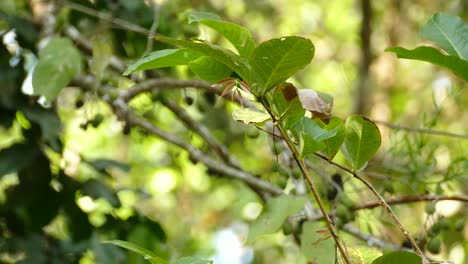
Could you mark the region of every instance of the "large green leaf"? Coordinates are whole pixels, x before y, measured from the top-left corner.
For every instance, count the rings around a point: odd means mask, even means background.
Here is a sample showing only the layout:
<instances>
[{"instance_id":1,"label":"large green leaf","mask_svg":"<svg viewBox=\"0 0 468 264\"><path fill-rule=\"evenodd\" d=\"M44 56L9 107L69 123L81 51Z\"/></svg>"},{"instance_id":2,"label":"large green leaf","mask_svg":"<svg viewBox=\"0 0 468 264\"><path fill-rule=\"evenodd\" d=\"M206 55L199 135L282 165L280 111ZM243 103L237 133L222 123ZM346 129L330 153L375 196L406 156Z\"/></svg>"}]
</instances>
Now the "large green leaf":
<instances>
[{"instance_id":1,"label":"large green leaf","mask_svg":"<svg viewBox=\"0 0 468 264\"><path fill-rule=\"evenodd\" d=\"M80 52L76 49L71 41L67 38L56 37L50 40L40 53L39 59L38 63L34 69L33 77L32 78L33 90L35 94L44 96L49 102L54 100L60 92L73 78L81 69L81 59Z\"/></svg>"},{"instance_id":2,"label":"large green leaf","mask_svg":"<svg viewBox=\"0 0 468 264\"><path fill-rule=\"evenodd\" d=\"M429 62L437 65L441 66L450 70L455 74L466 81L468 81L468 61L459 58L454 56L448 55L444 55L434 48L430 47L422 46L424 47L419 47L413 50L409 50L399 47L395 47L386 49L386 51L393 52L397 54L398 58L417 60Z\"/></svg>"},{"instance_id":3,"label":"large green leaf","mask_svg":"<svg viewBox=\"0 0 468 264\"><path fill-rule=\"evenodd\" d=\"M244 59L238 55L229 50L216 45L215 45L198 40L194 41L190 41L173 39L165 37L157 37L156 39L160 41L172 44L178 46L186 48L210 57L225 65L229 68L235 72L244 80L251 82L253 74L251 68L246 59Z\"/></svg>"},{"instance_id":4,"label":"large green leaf","mask_svg":"<svg viewBox=\"0 0 468 264\"><path fill-rule=\"evenodd\" d=\"M449 54L468 61L468 24L465 24L463 20L459 17L441 13L436 13L428 21L421 30L421 33L425 38L434 42L445 50Z\"/></svg>"},{"instance_id":5,"label":"large green leaf","mask_svg":"<svg viewBox=\"0 0 468 264\"><path fill-rule=\"evenodd\" d=\"M379 257L372 262L372 264L392 264L396 263L401 264L422 264L422 260L421 257L413 253L405 251L398 251L396 252L391 252Z\"/></svg>"},{"instance_id":6,"label":"large green leaf","mask_svg":"<svg viewBox=\"0 0 468 264\"><path fill-rule=\"evenodd\" d=\"M192 71L193 72L202 79L211 82L217 82L225 78L231 76L232 70L225 65L219 62L213 58L208 56L203 56L193 61L189 62L189 66Z\"/></svg>"},{"instance_id":7,"label":"large green leaf","mask_svg":"<svg viewBox=\"0 0 468 264\"><path fill-rule=\"evenodd\" d=\"M249 30L239 25L229 22L224 21L220 21L220 19L215 19L215 15L207 13L199 12L193 12L189 17L189 23L198 22L203 24L217 31L233 44L240 56L244 57L248 57L256 47L256 44Z\"/></svg>"},{"instance_id":8,"label":"large green leaf","mask_svg":"<svg viewBox=\"0 0 468 264\"><path fill-rule=\"evenodd\" d=\"M148 261L153 264L169 264L169 262L157 256L150 251L132 243L120 240L113 240L109 241L102 242L104 243L109 243L130 250L139 254L144 257L144 259Z\"/></svg>"},{"instance_id":9,"label":"large green leaf","mask_svg":"<svg viewBox=\"0 0 468 264\"><path fill-rule=\"evenodd\" d=\"M269 114L261 112L247 108L241 108L243 109L238 109L234 111L233 111L232 115L234 120L245 123L245 124L254 123L261 123L265 121L270 119L270 118Z\"/></svg>"},{"instance_id":10,"label":"large green leaf","mask_svg":"<svg viewBox=\"0 0 468 264\"><path fill-rule=\"evenodd\" d=\"M262 43L253 51L249 60L256 77L255 81L250 83L253 93L257 95L262 95L277 85L285 81L299 70L303 68L310 63L314 55L314 46L310 40L296 36L288 36L269 40Z\"/></svg>"},{"instance_id":11,"label":"large green leaf","mask_svg":"<svg viewBox=\"0 0 468 264\"><path fill-rule=\"evenodd\" d=\"M312 261L312 263L334 263L335 255L335 243L332 237L325 231L329 231L319 222L305 222L303 225L303 230L301 236L301 249L302 253L306 256L307 260Z\"/></svg>"},{"instance_id":12,"label":"large green leaf","mask_svg":"<svg viewBox=\"0 0 468 264\"><path fill-rule=\"evenodd\" d=\"M297 128L296 128L299 133L299 143L301 156L304 157L308 155L321 150L326 147L324 140L334 137L340 127L336 127L330 130L323 129L313 120L307 117L304 117L296 124Z\"/></svg>"},{"instance_id":13,"label":"large green leaf","mask_svg":"<svg viewBox=\"0 0 468 264\"><path fill-rule=\"evenodd\" d=\"M197 257L189 256L187 257L183 257L176 260L174 264L212 264L213 262L214 261L202 259Z\"/></svg>"},{"instance_id":14,"label":"large green leaf","mask_svg":"<svg viewBox=\"0 0 468 264\"><path fill-rule=\"evenodd\" d=\"M268 200L261 214L252 224L249 231L247 242L251 242L260 235L269 234L276 232L280 229L283 223L290 215L295 214L300 212L304 205L307 200L305 197L298 197L286 195L282 195L269 200Z\"/></svg>"},{"instance_id":15,"label":"large green leaf","mask_svg":"<svg viewBox=\"0 0 468 264\"><path fill-rule=\"evenodd\" d=\"M337 117L331 117L331 118L327 124L321 121L317 121L320 126L325 129L329 131L336 129L337 129L336 134L336 135L330 138L324 140L325 146L326 144L325 150L324 150L329 160L332 160L342 145L344 141L346 133L345 127L342 119L341 119Z\"/></svg>"},{"instance_id":16,"label":"large green leaf","mask_svg":"<svg viewBox=\"0 0 468 264\"><path fill-rule=\"evenodd\" d=\"M18 171L22 169L28 165L33 159L37 158L39 152L37 147L32 146L29 144L21 143L17 143L5 149L0 150L0 178L5 175L14 172Z\"/></svg>"},{"instance_id":17,"label":"large green leaf","mask_svg":"<svg viewBox=\"0 0 468 264\"><path fill-rule=\"evenodd\" d=\"M125 76L137 71L149 69L159 68L170 67L181 65L185 65L194 60L198 59L202 54L189 49L166 49L152 52L143 57L139 60L133 64L129 66L123 74Z\"/></svg>"},{"instance_id":18,"label":"large green leaf","mask_svg":"<svg viewBox=\"0 0 468 264\"><path fill-rule=\"evenodd\" d=\"M345 124L346 134L343 147L342 148L342 152L351 163L354 171L356 171L363 167L372 157L377 151L381 143L381 135L379 130L375 123L364 117L357 115L352 115L347 120Z\"/></svg>"}]
</instances>

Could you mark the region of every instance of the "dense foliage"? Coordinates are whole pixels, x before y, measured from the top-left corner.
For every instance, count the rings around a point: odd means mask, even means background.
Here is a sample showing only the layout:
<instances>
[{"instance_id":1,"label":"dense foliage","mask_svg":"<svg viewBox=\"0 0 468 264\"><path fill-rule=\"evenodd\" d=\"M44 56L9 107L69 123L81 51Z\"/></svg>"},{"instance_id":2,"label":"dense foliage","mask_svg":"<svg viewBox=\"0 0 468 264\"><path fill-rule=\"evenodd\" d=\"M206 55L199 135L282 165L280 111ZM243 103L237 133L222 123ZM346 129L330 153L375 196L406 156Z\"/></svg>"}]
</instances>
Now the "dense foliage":
<instances>
[{"instance_id":1,"label":"dense foliage","mask_svg":"<svg viewBox=\"0 0 468 264\"><path fill-rule=\"evenodd\" d=\"M369 1L361 0L363 14L360 45L363 59L374 52L386 57L384 50L395 53L400 58L416 60L405 73L393 70L389 76L372 70L365 58L357 69L345 59L336 67L341 52L325 46L346 41L345 17L318 27L330 34L320 38L309 32L291 31L295 18L286 18L280 24L288 29L265 36L246 28L267 28L267 24L258 23L275 12L282 14L275 2L242 3L248 16L244 17L233 6L207 1L15 1L0 3L0 30L3 42L0 46L0 233L0 263L213 263L238 259L236 263L395 263L418 263L444 259L463 264L468 255L466 227L467 136L455 131L466 131L466 84L468 80L468 26L462 18L444 13L427 14L419 39L427 39L434 44L411 50L399 47L394 40L371 52L366 12L377 15L388 6L370 6ZM350 1L335 1L317 4L291 3L301 10L328 10L330 16L344 9L353 10ZM339 71L346 78L357 78L354 87L330 89ZM397 116L386 121L378 121L380 111L390 111ZM401 126L391 123L411 117L411 126ZM392 15L400 16L405 10L394 4ZM388 59L394 66L408 61ZM436 64L432 69L417 60ZM378 100L378 93L386 94L389 98ZM223 20L224 15L239 24ZM463 17L464 4L458 4ZM433 90L424 86L432 81ZM383 64L374 58L375 65Z\"/></svg>"}]
</instances>

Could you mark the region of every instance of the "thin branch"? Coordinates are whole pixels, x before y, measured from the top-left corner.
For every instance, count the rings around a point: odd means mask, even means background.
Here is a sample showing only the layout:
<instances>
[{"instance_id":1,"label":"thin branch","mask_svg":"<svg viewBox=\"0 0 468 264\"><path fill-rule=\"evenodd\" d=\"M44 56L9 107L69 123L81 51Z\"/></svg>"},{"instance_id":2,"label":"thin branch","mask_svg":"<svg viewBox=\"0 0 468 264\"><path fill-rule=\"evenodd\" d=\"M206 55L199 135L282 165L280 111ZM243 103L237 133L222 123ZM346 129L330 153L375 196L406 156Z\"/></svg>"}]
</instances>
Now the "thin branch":
<instances>
[{"instance_id":1,"label":"thin branch","mask_svg":"<svg viewBox=\"0 0 468 264\"><path fill-rule=\"evenodd\" d=\"M279 195L283 193L282 189L247 172L237 169L215 160L207 156L192 145L172 134L158 128L149 122L135 114L131 108L126 103L123 99L119 97L114 101L107 95L113 88L109 86L100 88L100 92L103 94L103 99L113 107L114 111L119 118L126 121L131 125L140 127L152 134L162 139L187 151L192 159L200 162L206 165L208 169L220 175L223 175L228 178L237 179L243 181L255 191L258 193L269 193L273 195ZM94 83L94 78L91 76L78 76L73 80L72 85L76 85L89 90Z\"/></svg>"},{"instance_id":2,"label":"thin branch","mask_svg":"<svg viewBox=\"0 0 468 264\"><path fill-rule=\"evenodd\" d=\"M357 238L366 242L368 246L373 247L390 249L395 251L398 250L408 250L407 248L401 247L393 244L387 243L369 234L365 234L361 232L356 228L350 225L345 225L342 230L352 235Z\"/></svg>"},{"instance_id":3,"label":"thin branch","mask_svg":"<svg viewBox=\"0 0 468 264\"><path fill-rule=\"evenodd\" d=\"M464 195L438 196L440 195L415 195L413 196L396 197L385 200L390 205L400 204L404 204L417 202L428 201L437 201L448 200L464 202L468 202L468 196ZM353 207L354 210L367 209L371 209L380 206L379 201L370 202Z\"/></svg>"},{"instance_id":4,"label":"thin branch","mask_svg":"<svg viewBox=\"0 0 468 264\"><path fill-rule=\"evenodd\" d=\"M405 236L406 238L411 244L416 252L423 258L423 263L427 263L428 261L422 250L421 250L412 236L406 228L401 222L390 206L370 182L363 178L359 175L350 169L340 164L334 162L330 160L326 157L318 153L313 153L318 157L329 162L331 164L340 169L349 173L359 180L377 197L379 205L381 206L389 213L393 220L397 225ZM329 216L327 214L326 218Z\"/></svg>"},{"instance_id":5,"label":"thin branch","mask_svg":"<svg viewBox=\"0 0 468 264\"><path fill-rule=\"evenodd\" d=\"M115 18L110 14L92 9L82 5L68 1L64 1L63 4L73 10L92 16L111 23L118 27L126 30L131 31L147 36L150 32L148 30L138 25L133 24L123 19Z\"/></svg>"},{"instance_id":6,"label":"thin branch","mask_svg":"<svg viewBox=\"0 0 468 264\"><path fill-rule=\"evenodd\" d=\"M183 80L168 78L159 78L157 79L152 79L145 81L143 81L126 90L121 92L120 96L125 102L130 101L134 97L142 93L149 92L156 89L171 88L189 88L187 87L195 88L199 88L207 90L211 92L217 93L220 91L215 87L213 87L211 83L205 81L197 80Z\"/></svg>"},{"instance_id":7,"label":"thin branch","mask_svg":"<svg viewBox=\"0 0 468 264\"><path fill-rule=\"evenodd\" d=\"M118 99L111 104L116 110L116 114L122 119L132 125L141 127L152 134L161 138L170 143L180 147L188 152L191 158L204 164L213 171L222 175L243 181L253 189L265 191L275 195L283 194L283 190L246 172L233 168L210 158L206 156L199 150L192 145L179 138L172 134L159 129L149 122L138 116L127 106L123 100Z\"/></svg>"},{"instance_id":8,"label":"thin branch","mask_svg":"<svg viewBox=\"0 0 468 264\"><path fill-rule=\"evenodd\" d=\"M240 163L232 157L229 153L228 149L216 139L212 133L204 126L199 122L195 121L184 109L179 106L174 102L165 98L161 98L161 103L171 110L188 128L194 131L203 138L208 145L215 151L222 160L231 166L235 168L240 168Z\"/></svg>"},{"instance_id":9,"label":"thin branch","mask_svg":"<svg viewBox=\"0 0 468 264\"><path fill-rule=\"evenodd\" d=\"M415 132L425 134L430 134L434 135L451 137L468 139L468 135L466 134L458 134L450 132L425 128L417 128L399 125L396 125L388 122L382 121L373 120L373 122L396 130L402 130L411 132Z\"/></svg>"},{"instance_id":10,"label":"thin branch","mask_svg":"<svg viewBox=\"0 0 468 264\"><path fill-rule=\"evenodd\" d=\"M293 143L289 138L281 125L276 125L279 131L284 140L287 145L300 169L303 176L309 186L322 214L323 215L328 229L341 255L344 262L348 264L351 264L349 257L337 234L333 225L332 221L327 213L319 194L311 177L310 176L308 169ZM276 124L276 119L274 115L263 101L261 101L265 109L269 114L272 119L273 123Z\"/></svg>"},{"instance_id":11,"label":"thin branch","mask_svg":"<svg viewBox=\"0 0 468 264\"><path fill-rule=\"evenodd\" d=\"M160 10L160 5L156 2L158 1L150 1L150 5L152 5L153 9L153 22L148 34L148 38L147 45L145 51L143 55L145 55L150 52L153 46L154 37L159 24Z\"/></svg>"}]
</instances>

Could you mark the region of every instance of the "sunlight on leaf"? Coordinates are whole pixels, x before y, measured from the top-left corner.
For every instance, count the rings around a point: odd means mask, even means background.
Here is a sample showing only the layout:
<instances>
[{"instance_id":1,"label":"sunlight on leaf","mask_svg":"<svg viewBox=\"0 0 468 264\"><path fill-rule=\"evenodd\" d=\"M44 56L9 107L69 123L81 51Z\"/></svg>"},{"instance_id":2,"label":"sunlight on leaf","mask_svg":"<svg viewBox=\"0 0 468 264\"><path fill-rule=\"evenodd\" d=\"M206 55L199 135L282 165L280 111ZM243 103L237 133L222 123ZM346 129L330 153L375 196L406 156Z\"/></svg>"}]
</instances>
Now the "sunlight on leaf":
<instances>
[{"instance_id":1,"label":"sunlight on leaf","mask_svg":"<svg viewBox=\"0 0 468 264\"><path fill-rule=\"evenodd\" d=\"M169 262L157 256L150 251L143 248L132 243L126 241L116 240L112 240L110 241L105 241L102 243L107 243L115 245L132 251L139 254L146 260L153 264L169 264Z\"/></svg>"},{"instance_id":2,"label":"sunlight on leaf","mask_svg":"<svg viewBox=\"0 0 468 264\"><path fill-rule=\"evenodd\" d=\"M421 257L413 253L405 251L399 251L395 252L391 252L384 255L376 259L371 263L374 264L396 264L394 263L403 264L422 264L422 260Z\"/></svg>"},{"instance_id":3,"label":"sunlight on leaf","mask_svg":"<svg viewBox=\"0 0 468 264\"><path fill-rule=\"evenodd\" d=\"M270 119L270 118L269 114L252 110L248 108L241 108L243 109L238 109L234 111L233 111L232 115L234 120L242 122L246 124L253 123L261 123L265 121Z\"/></svg>"}]
</instances>

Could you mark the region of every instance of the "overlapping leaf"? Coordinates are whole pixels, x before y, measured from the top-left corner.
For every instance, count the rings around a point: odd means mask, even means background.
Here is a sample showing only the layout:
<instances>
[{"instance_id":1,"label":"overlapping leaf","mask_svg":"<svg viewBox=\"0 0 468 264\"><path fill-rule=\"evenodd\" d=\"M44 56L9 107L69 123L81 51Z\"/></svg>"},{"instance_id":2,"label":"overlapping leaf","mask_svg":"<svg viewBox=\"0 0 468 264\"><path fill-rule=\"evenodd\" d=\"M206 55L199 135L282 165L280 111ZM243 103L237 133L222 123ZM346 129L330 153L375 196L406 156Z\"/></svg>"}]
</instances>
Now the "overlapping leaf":
<instances>
[{"instance_id":1,"label":"overlapping leaf","mask_svg":"<svg viewBox=\"0 0 468 264\"><path fill-rule=\"evenodd\" d=\"M261 123L265 121L270 119L270 118L269 114L257 111L247 108L241 108L243 109L238 109L234 111L233 111L232 115L234 120L245 123L245 124L254 123Z\"/></svg>"},{"instance_id":2,"label":"overlapping leaf","mask_svg":"<svg viewBox=\"0 0 468 264\"><path fill-rule=\"evenodd\" d=\"M216 45L200 41L194 41L178 40L165 37L157 37L156 39L160 41L172 44L178 46L186 48L210 57L223 64L235 72L244 80L251 81L252 75L251 68L246 60L238 55L229 50Z\"/></svg>"},{"instance_id":3,"label":"overlapping leaf","mask_svg":"<svg viewBox=\"0 0 468 264\"><path fill-rule=\"evenodd\" d=\"M209 13L199 12L193 12L189 17L189 23L198 22L203 24L215 30L225 37L229 41L231 42L238 52L242 57L248 57L256 47L256 44L249 30L239 25L230 22L222 21L215 15Z\"/></svg>"},{"instance_id":4,"label":"overlapping leaf","mask_svg":"<svg viewBox=\"0 0 468 264\"><path fill-rule=\"evenodd\" d=\"M455 74L464 80L468 82L468 61L459 58L454 56L449 55L445 55L440 52L436 49L432 47L428 47L424 46L412 50L408 50L404 48L396 47L386 49L386 51L393 52L397 54L398 58L417 60L429 62L437 65L441 66L450 70Z\"/></svg>"},{"instance_id":5,"label":"overlapping leaf","mask_svg":"<svg viewBox=\"0 0 468 264\"><path fill-rule=\"evenodd\" d=\"M202 56L201 54L189 49L165 49L152 52L143 57L135 63L127 68L123 75L128 75L134 72L142 70L158 68L171 67L181 65L185 65L192 61L197 59Z\"/></svg>"},{"instance_id":6,"label":"overlapping leaf","mask_svg":"<svg viewBox=\"0 0 468 264\"><path fill-rule=\"evenodd\" d=\"M468 61L468 24L465 24L462 18L442 13L436 13L428 21L421 30L421 33L425 38L434 42L445 50L448 54Z\"/></svg>"},{"instance_id":7,"label":"overlapping leaf","mask_svg":"<svg viewBox=\"0 0 468 264\"><path fill-rule=\"evenodd\" d=\"M255 82L250 82L252 92L257 95L262 95L273 88L277 85L285 81L299 70L303 68L310 63L314 55L314 46L310 40L296 36L288 36L269 40L262 43L253 51L249 59L250 64L255 75Z\"/></svg>"},{"instance_id":8,"label":"overlapping leaf","mask_svg":"<svg viewBox=\"0 0 468 264\"><path fill-rule=\"evenodd\" d=\"M58 37L51 39L40 53L39 61L34 70L32 81L33 86L33 90L35 94L44 96L49 102L54 100L60 92L73 78L81 69L81 55L70 40L66 38Z\"/></svg>"},{"instance_id":9,"label":"overlapping leaf","mask_svg":"<svg viewBox=\"0 0 468 264\"><path fill-rule=\"evenodd\" d=\"M299 133L299 144L301 156L304 157L313 153L321 150L326 148L325 140L334 137L340 127L336 127L330 130L323 129L313 120L304 116L296 125L296 128Z\"/></svg>"},{"instance_id":10,"label":"overlapping leaf","mask_svg":"<svg viewBox=\"0 0 468 264\"><path fill-rule=\"evenodd\" d=\"M342 151L345 156L351 163L354 171L361 169L373 156L377 151L381 143L381 135L379 130L375 123L364 117L357 115L352 115L347 120L345 124L346 134Z\"/></svg>"},{"instance_id":11,"label":"overlapping leaf","mask_svg":"<svg viewBox=\"0 0 468 264\"><path fill-rule=\"evenodd\" d=\"M225 78L231 74L232 70L223 64L219 62L213 58L208 56L204 56L192 61L188 64L192 72L193 72L202 79L211 82L217 82Z\"/></svg>"},{"instance_id":12,"label":"overlapping leaf","mask_svg":"<svg viewBox=\"0 0 468 264\"><path fill-rule=\"evenodd\" d=\"M318 124L323 128L329 131L336 129L336 135L330 138L324 140L325 146L324 152L325 152L329 160L332 160L343 144L346 133L345 127L343 122L341 118L335 117L331 117L331 118L327 124L318 120Z\"/></svg>"}]
</instances>

